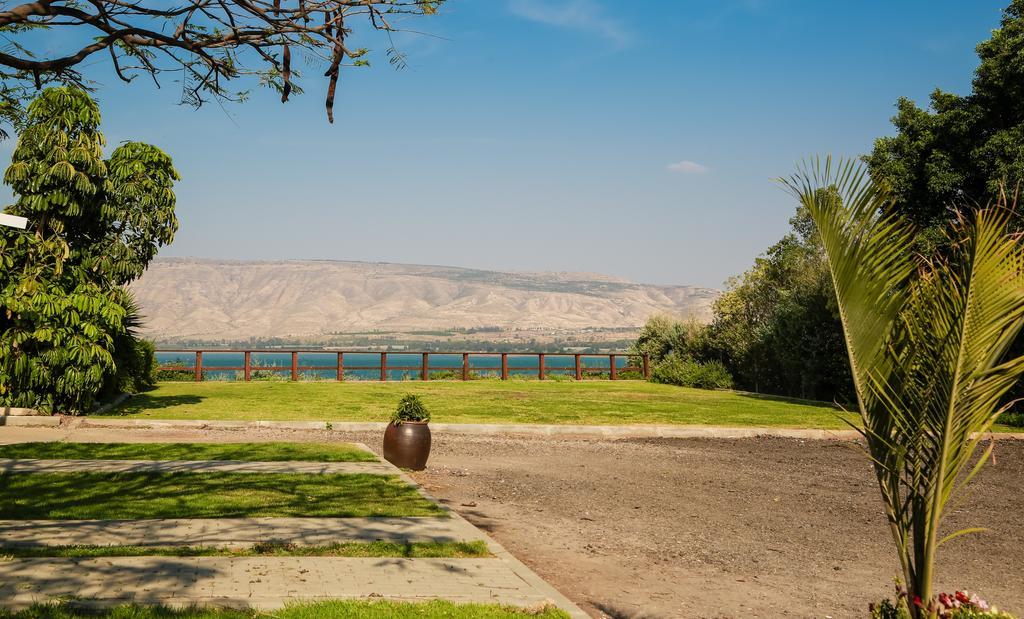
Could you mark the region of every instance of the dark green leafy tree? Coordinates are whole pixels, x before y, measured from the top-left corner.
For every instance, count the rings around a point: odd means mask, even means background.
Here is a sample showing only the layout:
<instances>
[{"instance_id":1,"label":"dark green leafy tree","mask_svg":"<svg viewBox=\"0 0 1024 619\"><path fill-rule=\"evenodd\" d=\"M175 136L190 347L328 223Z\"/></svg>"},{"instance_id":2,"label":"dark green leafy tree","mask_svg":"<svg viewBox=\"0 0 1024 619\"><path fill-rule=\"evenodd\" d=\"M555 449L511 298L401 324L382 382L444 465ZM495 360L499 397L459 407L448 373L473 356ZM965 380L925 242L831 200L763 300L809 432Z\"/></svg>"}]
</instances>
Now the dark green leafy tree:
<instances>
[{"instance_id":1,"label":"dark green leafy tree","mask_svg":"<svg viewBox=\"0 0 1024 619\"><path fill-rule=\"evenodd\" d=\"M867 161L872 178L889 186L893 196L892 209L913 223L919 231L919 247L926 251L947 241L943 232L955 216L953 207L968 204L984 205L998 201L1003 187L1014 189L1024 182L1024 0L1015 0L1004 10L1000 28L994 30L991 38L976 46L980 61L969 94L961 96L936 89L931 96L929 109L924 109L905 97L897 102L897 115L892 119L898 133L894 136L878 138ZM1019 228L1024 221L1019 213L1013 224Z\"/></svg>"},{"instance_id":2,"label":"dark green leafy tree","mask_svg":"<svg viewBox=\"0 0 1024 619\"><path fill-rule=\"evenodd\" d=\"M898 113L893 119L898 134L876 140L873 151L866 159L872 179L886 184L893 195L891 209L914 224L917 231L916 247L923 253L952 250L945 229L957 218L956 209L969 205L981 206L999 202L1004 191L1011 195L1020 191L1024 182L1024 0L1014 0L1003 12L1000 27L993 31L991 38L976 46L980 62L975 74L970 94L962 96L938 90L931 95L930 109L923 109L904 97L897 102ZM1010 221L1011 230L1024 231L1024 211L1018 209ZM1024 398L1024 385L1018 385L1007 395L1007 402ZM1018 423L1024 419L1019 411L1008 413L1003 420ZM1024 354L1023 336L1011 347L1014 354Z\"/></svg>"},{"instance_id":3,"label":"dark green leafy tree","mask_svg":"<svg viewBox=\"0 0 1024 619\"><path fill-rule=\"evenodd\" d=\"M126 284L140 276L160 246L170 243L177 228L172 187L178 176L168 155L151 145L129 142L115 149L108 160L103 159L104 138L99 130L99 106L83 91L70 87L45 89L27 108L26 121L4 178L18 199L4 211L30 219L28 231L0 227L0 400L4 405L34 407L46 411L87 412L102 388L116 373L116 341L122 340L138 317Z\"/></svg>"},{"instance_id":4,"label":"dark green leafy tree","mask_svg":"<svg viewBox=\"0 0 1024 619\"><path fill-rule=\"evenodd\" d=\"M704 348L696 357L702 361L717 359L724 363L734 377L739 388L753 391L813 399L846 401L852 394L840 325L820 241L805 209L800 209L790 222L793 230L756 260L752 269L730 281L729 288L716 302L713 320L706 334Z\"/></svg>"}]
</instances>

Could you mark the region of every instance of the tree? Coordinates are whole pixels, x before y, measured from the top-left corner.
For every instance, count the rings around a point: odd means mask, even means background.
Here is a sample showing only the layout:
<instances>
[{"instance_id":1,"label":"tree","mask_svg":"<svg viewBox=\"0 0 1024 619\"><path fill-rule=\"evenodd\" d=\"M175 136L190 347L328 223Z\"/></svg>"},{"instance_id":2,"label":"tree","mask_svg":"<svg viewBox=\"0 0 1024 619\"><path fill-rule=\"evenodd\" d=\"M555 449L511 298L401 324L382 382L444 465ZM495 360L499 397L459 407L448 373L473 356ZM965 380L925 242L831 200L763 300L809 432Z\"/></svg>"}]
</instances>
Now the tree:
<instances>
[{"instance_id":1,"label":"tree","mask_svg":"<svg viewBox=\"0 0 1024 619\"><path fill-rule=\"evenodd\" d=\"M976 46L980 62L975 74L970 95L961 96L936 89L931 95L930 110L922 109L906 97L899 99L893 123L898 134L876 140L873 151L866 159L872 179L888 184L893 196L892 207L921 230L919 246L926 252L946 240L943 230L956 216L954 206L991 203L997 200L1003 187L1016 188L1024 181L1024 26L1024 0L1014 0L1003 12L1001 27L993 32L992 37ZM1019 215L1012 224L1019 229L1024 223Z\"/></svg>"},{"instance_id":2,"label":"tree","mask_svg":"<svg viewBox=\"0 0 1024 619\"><path fill-rule=\"evenodd\" d=\"M1024 322L1024 246L1019 235L1008 234L1012 210L1004 197L996 206L959 214L944 232L947 250L925 259L915 251L913 226L906 216L892 209L894 200L885 183L872 182L856 161L833 165L827 160L811 165L784 182L810 214L819 232L835 292L865 437L907 587L912 617L937 616L937 604L932 586L936 553L943 543L976 529L962 530L940 538L946 506L985 464L993 445L971 466L976 450L1000 412L998 403L1024 372L1024 356L1007 355Z\"/></svg>"},{"instance_id":3,"label":"tree","mask_svg":"<svg viewBox=\"0 0 1024 619\"><path fill-rule=\"evenodd\" d=\"M177 4L134 2L119 0L37 0L0 11L0 30L8 44L0 53L2 88L0 94L0 116L17 119L15 111L31 84L38 90L48 82L87 86L77 68L97 55L109 57L116 74L127 83L139 75L148 75L159 85L159 77L168 72L182 77L182 101L200 107L208 98L240 100L246 93L228 91L229 82L243 76L251 76L280 93L282 102L301 90L296 80L302 67L292 59L306 57L305 65L328 78L326 105L328 120L332 122L335 91L342 64L367 65L367 49L350 47L348 41L354 23L361 22L388 35L397 30L395 20L405 16L434 14L443 0L186 0ZM391 44L387 52L391 65L404 66L404 56ZM43 41L35 34L41 30L50 33ZM59 41L71 46L63 49L53 44Z\"/></svg>"},{"instance_id":4,"label":"tree","mask_svg":"<svg viewBox=\"0 0 1024 619\"><path fill-rule=\"evenodd\" d=\"M85 92L71 87L47 88L28 106L25 124L4 177L18 198L5 212L29 218L31 227L25 232L0 227L0 400L4 405L33 407L47 411L82 412L89 409L97 393L115 370L116 343L137 319L131 297L125 286L141 274L161 246L171 242L177 227L173 182L179 179L169 157L154 146L130 141L116 148L106 162L102 157L104 138L99 131L100 115L97 104Z\"/></svg>"},{"instance_id":5,"label":"tree","mask_svg":"<svg viewBox=\"0 0 1024 619\"><path fill-rule=\"evenodd\" d=\"M757 259L750 270L729 282L729 289L716 301L713 320L708 330L705 349L698 359L702 361L717 359L724 363L736 379L739 387L754 391L805 398L846 401L852 396L838 318L820 243L806 209L800 209L791 220L792 231Z\"/></svg>"},{"instance_id":6,"label":"tree","mask_svg":"<svg viewBox=\"0 0 1024 619\"><path fill-rule=\"evenodd\" d=\"M872 178L889 186L893 196L892 208L917 226L917 247L926 254L949 244L944 229L957 217L955 205L966 208L998 201L1004 187L1016 194L1024 181L1024 0L1014 0L1003 12L1000 28L993 31L991 38L977 45L979 62L969 95L960 96L936 89L931 96L931 110L922 109L909 99L901 98L893 121L898 134L876 140L873 151L866 159ZM1024 212L1018 212L1010 221L1014 230L1024 230ZM1007 402L1024 398L1023 383L1007 395ZM1024 355L1023 336L1014 346L1015 351Z\"/></svg>"}]
</instances>

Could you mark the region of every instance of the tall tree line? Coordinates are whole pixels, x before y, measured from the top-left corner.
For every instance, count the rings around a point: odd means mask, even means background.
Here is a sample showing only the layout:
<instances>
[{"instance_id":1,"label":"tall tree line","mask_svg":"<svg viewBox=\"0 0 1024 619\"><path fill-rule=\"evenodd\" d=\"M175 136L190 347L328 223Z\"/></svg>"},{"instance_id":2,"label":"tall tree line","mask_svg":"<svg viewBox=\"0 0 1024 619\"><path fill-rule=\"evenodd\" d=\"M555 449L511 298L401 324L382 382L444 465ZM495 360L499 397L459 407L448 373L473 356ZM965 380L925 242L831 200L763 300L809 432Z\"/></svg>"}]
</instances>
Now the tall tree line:
<instances>
[{"instance_id":1,"label":"tall tree line","mask_svg":"<svg viewBox=\"0 0 1024 619\"><path fill-rule=\"evenodd\" d=\"M1000 27L976 48L980 60L969 94L959 95L935 89L926 108L905 97L896 101L895 135L878 138L864 159L873 181L886 186L894 198L891 208L914 225L916 246L923 254L948 251L948 236L943 233L958 213L998 202L1002 192L1008 192L1010 204L1024 181L1024 0L1014 0L1003 12ZM638 347L652 346L651 340L674 342L656 360L675 355L701 362L723 362L740 389L798 397L849 402L853 395L847 354L822 247L810 216L801 207L791 220L791 231L756 260L751 269L732 279L716 304L712 324L696 333L691 325L682 338L655 321L642 337ZM1017 231L1024 230L1024 212L1018 207L1010 223ZM1021 397L1024 390L1019 385L1010 397ZM1024 350L1024 341L1017 341L1014 351Z\"/></svg>"}]
</instances>

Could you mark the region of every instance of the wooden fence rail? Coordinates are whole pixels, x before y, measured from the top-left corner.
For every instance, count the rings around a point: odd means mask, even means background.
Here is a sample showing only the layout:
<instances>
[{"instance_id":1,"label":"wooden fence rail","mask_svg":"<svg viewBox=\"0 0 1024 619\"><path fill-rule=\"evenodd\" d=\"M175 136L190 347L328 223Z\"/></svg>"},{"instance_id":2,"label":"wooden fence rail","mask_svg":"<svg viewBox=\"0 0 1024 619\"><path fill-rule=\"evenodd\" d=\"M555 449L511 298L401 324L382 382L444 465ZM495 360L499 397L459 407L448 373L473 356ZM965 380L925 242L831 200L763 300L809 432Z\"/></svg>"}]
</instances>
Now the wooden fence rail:
<instances>
[{"instance_id":1,"label":"wooden fence rail","mask_svg":"<svg viewBox=\"0 0 1024 619\"><path fill-rule=\"evenodd\" d=\"M289 372L291 381L299 381L302 371L333 372L337 381L345 380L345 371L379 371L379 381L388 381L390 372L414 373L422 381L430 381L432 372L450 372L464 381L470 380L473 372L497 372L502 380L507 380L514 372L536 372L537 379L545 380L551 372L572 373L574 380L582 381L587 375L606 374L610 380L623 380L619 373L626 372L649 379L651 370L649 355L627 353L531 353L439 352L295 350L269 349L256 350L228 349L157 349L157 353L194 355L194 365L159 364L159 369L166 371L192 372L196 382L204 380L204 372L242 372L243 381L252 381L253 372ZM222 353L243 354L243 366L204 365L204 353L215 354ZM253 365L253 354L290 354L290 365ZM330 365L299 365L299 354L336 354L336 362ZM375 365L346 365L345 354L379 356L379 363ZM430 356L461 356L461 365L430 366ZM420 363L416 365L389 365L389 355L420 356ZM472 366L471 357L500 358L500 366ZM509 357L535 357L538 364L529 366L509 366ZM572 366L552 366L547 362L550 357L571 357L574 361ZM584 360L607 359L608 365L585 365ZM627 366L621 369L617 363L620 358L627 358Z\"/></svg>"}]
</instances>

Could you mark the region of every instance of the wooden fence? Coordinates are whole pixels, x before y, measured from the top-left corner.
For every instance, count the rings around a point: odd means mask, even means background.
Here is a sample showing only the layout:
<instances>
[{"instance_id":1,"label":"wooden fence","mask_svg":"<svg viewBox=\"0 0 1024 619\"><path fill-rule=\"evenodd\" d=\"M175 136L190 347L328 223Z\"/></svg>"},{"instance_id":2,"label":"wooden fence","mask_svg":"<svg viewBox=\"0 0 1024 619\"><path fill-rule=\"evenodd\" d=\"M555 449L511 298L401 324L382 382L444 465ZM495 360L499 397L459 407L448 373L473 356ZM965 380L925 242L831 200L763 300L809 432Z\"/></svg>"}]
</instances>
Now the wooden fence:
<instances>
[{"instance_id":1,"label":"wooden fence","mask_svg":"<svg viewBox=\"0 0 1024 619\"><path fill-rule=\"evenodd\" d=\"M391 372L405 372L403 379L414 376L423 381L431 380L431 373L444 372L466 382L477 372L499 373L502 380L508 380L511 373L529 372L536 373L537 379L544 380L553 372L571 373L576 380L582 380L589 375L606 375L611 380L622 380L621 374L626 373L650 379L650 356L627 353L495 353L473 352L410 352L400 351L386 352L264 349L260 350L216 349L158 349L156 353L194 354L194 365L160 364L159 369L163 371L194 372L194 381L202 381L206 372L242 372L243 381L252 381L253 372L289 372L291 381L299 381L302 372L331 372L338 382L345 380L345 371L379 372L379 381L388 381ZM222 353L243 354L242 366L204 365L204 353L214 354ZM253 365L253 354L290 354L290 366L276 365ZM336 362L330 365L299 365L299 354L336 355ZM346 365L345 354L379 356L379 363L374 365ZM432 366L429 359L433 356L461 356L461 365ZM389 354L399 356L418 356L421 362L414 366L389 364ZM471 357L486 357L501 362L498 366L471 366ZM511 367L508 360L512 358L536 357L536 365ZM547 362L552 357L573 358L573 364L553 367ZM608 365L593 366L583 363L596 358L608 360ZM621 359L627 359L627 367L618 367Z\"/></svg>"}]
</instances>

